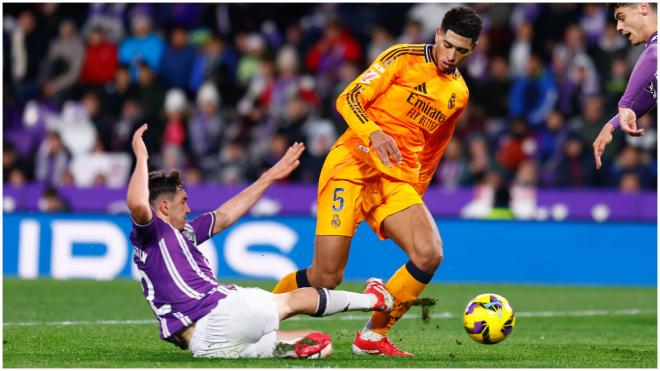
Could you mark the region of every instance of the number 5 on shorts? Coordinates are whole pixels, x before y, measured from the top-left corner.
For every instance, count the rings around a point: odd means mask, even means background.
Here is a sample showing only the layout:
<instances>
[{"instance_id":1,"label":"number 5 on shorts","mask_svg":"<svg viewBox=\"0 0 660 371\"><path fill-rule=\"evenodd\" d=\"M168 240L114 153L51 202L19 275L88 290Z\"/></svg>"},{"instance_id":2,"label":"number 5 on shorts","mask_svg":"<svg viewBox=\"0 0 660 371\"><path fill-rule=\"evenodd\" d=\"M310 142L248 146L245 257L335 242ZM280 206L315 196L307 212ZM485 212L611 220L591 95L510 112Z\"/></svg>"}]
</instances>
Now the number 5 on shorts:
<instances>
[{"instance_id":1,"label":"number 5 on shorts","mask_svg":"<svg viewBox=\"0 0 660 371\"><path fill-rule=\"evenodd\" d=\"M333 196L333 201L332 210L335 212L339 212L343 210L344 204L344 198L341 194L344 192L344 188L339 187L334 189ZM336 202L338 202L338 205L335 205Z\"/></svg>"}]
</instances>

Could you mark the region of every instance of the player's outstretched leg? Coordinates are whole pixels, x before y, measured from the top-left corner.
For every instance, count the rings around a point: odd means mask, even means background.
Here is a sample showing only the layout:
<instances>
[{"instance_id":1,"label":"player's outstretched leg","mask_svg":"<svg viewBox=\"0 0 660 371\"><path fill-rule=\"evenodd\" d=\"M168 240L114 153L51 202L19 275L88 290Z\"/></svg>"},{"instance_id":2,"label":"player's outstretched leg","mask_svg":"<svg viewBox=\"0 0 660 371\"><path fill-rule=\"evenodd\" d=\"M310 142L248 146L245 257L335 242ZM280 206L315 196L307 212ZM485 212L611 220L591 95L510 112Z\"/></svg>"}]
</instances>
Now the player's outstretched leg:
<instances>
[{"instance_id":1,"label":"player's outstretched leg","mask_svg":"<svg viewBox=\"0 0 660 371\"><path fill-rule=\"evenodd\" d=\"M366 282L364 293L357 293L339 290L330 290L323 288L304 288L295 290L287 293L275 295L275 302L277 306L281 320L285 319L298 314L306 314L319 317L347 311L388 311L393 309L393 305L394 299L379 279L371 278Z\"/></svg>"},{"instance_id":2,"label":"player's outstretched leg","mask_svg":"<svg viewBox=\"0 0 660 371\"><path fill-rule=\"evenodd\" d=\"M297 314L306 314L314 316L325 316L348 311L385 311L392 310L394 299L386 289L380 279L370 278L366 283L364 292L362 294L338 290L330 290L322 288L306 288L298 289L288 293L275 295L275 301L281 320L285 319ZM326 357L332 353L331 337L321 332L307 331L302 332L280 332L273 351L273 356L281 358L302 358L313 359Z\"/></svg>"}]
</instances>

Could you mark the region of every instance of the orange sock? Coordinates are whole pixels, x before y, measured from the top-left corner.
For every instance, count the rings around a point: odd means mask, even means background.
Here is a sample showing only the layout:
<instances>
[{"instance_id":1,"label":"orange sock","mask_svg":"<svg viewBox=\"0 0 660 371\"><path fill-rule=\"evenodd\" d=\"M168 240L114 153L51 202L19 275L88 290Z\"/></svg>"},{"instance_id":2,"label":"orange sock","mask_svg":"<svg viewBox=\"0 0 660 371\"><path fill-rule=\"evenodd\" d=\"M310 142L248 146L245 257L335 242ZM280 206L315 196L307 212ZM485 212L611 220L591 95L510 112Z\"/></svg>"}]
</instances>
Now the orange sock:
<instances>
[{"instance_id":1,"label":"orange sock","mask_svg":"<svg viewBox=\"0 0 660 371\"><path fill-rule=\"evenodd\" d=\"M373 312L370 319L365 327L379 334L386 336L389 330L408 310L410 306L404 304L410 301L417 299L432 277L432 275L422 271L409 261L394 273L385 286L395 300L395 306L393 310L389 312Z\"/></svg>"},{"instance_id":2,"label":"orange sock","mask_svg":"<svg viewBox=\"0 0 660 371\"><path fill-rule=\"evenodd\" d=\"M303 269L289 273L280 280L272 292L277 294L289 292L303 287L310 287L310 285L307 276L307 269Z\"/></svg>"}]
</instances>

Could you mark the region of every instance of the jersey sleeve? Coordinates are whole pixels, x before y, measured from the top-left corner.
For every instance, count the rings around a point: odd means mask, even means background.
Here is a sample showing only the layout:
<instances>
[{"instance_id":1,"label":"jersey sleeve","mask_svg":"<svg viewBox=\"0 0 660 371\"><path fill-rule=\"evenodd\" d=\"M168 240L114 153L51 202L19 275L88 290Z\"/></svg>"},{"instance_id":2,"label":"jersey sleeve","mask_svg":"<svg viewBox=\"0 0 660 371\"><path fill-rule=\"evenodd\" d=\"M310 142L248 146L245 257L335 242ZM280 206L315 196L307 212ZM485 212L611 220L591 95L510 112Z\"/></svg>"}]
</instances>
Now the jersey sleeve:
<instances>
[{"instance_id":1,"label":"jersey sleeve","mask_svg":"<svg viewBox=\"0 0 660 371\"><path fill-rule=\"evenodd\" d=\"M194 231L196 239L198 245L204 242L213 236L213 227L215 223L215 214L212 212L208 212L199 216L193 220L189 223L192 227Z\"/></svg>"},{"instance_id":2,"label":"jersey sleeve","mask_svg":"<svg viewBox=\"0 0 660 371\"><path fill-rule=\"evenodd\" d=\"M152 220L145 224L139 224L130 216L136 241L143 247L147 247L154 241L157 234L157 225L159 220L152 209Z\"/></svg>"},{"instance_id":3,"label":"jersey sleeve","mask_svg":"<svg viewBox=\"0 0 660 371\"><path fill-rule=\"evenodd\" d=\"M336 100L336 108L348 125L366 145L370 145L369 135L378 130L380 126L367 115L365 108L385 91L396 79L404 65L404 58L399 57L403 52L413 48L405 45L395 45L382 53L367 69L345 88Z\"/></svg>"},{"instance_id":4,"label":"jersey sleeve","mask_svg":"<svg viewBox=\"0 0 660 371\"><path fill-rule=\"evenodd\" d=\"M657 70L657 45L654 44L648 47L640 56L634 67L630 77L625 91L618 104L619 107L632 109L638 118L642 116L652 109L657 104L656 97L649 93L646 89L652 79L656 78ZM616 128L620 128L620 121L617 113L609 122Z\"/></svg>"}]
</instances>

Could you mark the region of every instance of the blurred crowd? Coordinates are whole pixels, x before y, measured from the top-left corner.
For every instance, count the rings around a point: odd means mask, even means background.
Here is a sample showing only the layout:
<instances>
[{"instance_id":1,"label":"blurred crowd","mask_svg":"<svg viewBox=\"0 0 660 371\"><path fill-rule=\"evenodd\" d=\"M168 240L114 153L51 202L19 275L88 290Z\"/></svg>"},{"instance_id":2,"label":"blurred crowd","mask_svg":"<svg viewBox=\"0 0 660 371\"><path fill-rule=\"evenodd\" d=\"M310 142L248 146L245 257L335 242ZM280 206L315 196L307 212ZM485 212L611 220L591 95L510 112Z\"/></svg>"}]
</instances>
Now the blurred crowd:
<instances>
[{"instance_id":1,"label":"blurred crowd","mask_svg":"<svg viewBox=\"0 0 660 371\"><path fill-rule=\"evenodd\" d=\"M455 4L237 4L110 4L4 4L3 35L3 182L16 186L36 180L54 191L62 185L97 186L125 186L131 169L131 134L143 121L150 124L145 137L151 168L182 168L188 184L211 183L233 184L252 181L276 161L293 141L304 141L307 149L298 169L290 181L315 184L328 149L347 126L335 110L335 97L381 52L395 43L430 43L444 13ZM656 110L638 120L647 133L641 138L627 137L618 131L603 157L604 167L596 172L591 145L599 130L614 114L634 63L644 47L633 47L617 32L613 17L604 4L471 4L482 16L485 28L477 47L461 69L471 91L470 105L462 116L431 187L452 188L488 184L495 188L503 184L527 188L617 188L625 192L657 188Z\"/></svg>"}]
</instances>

